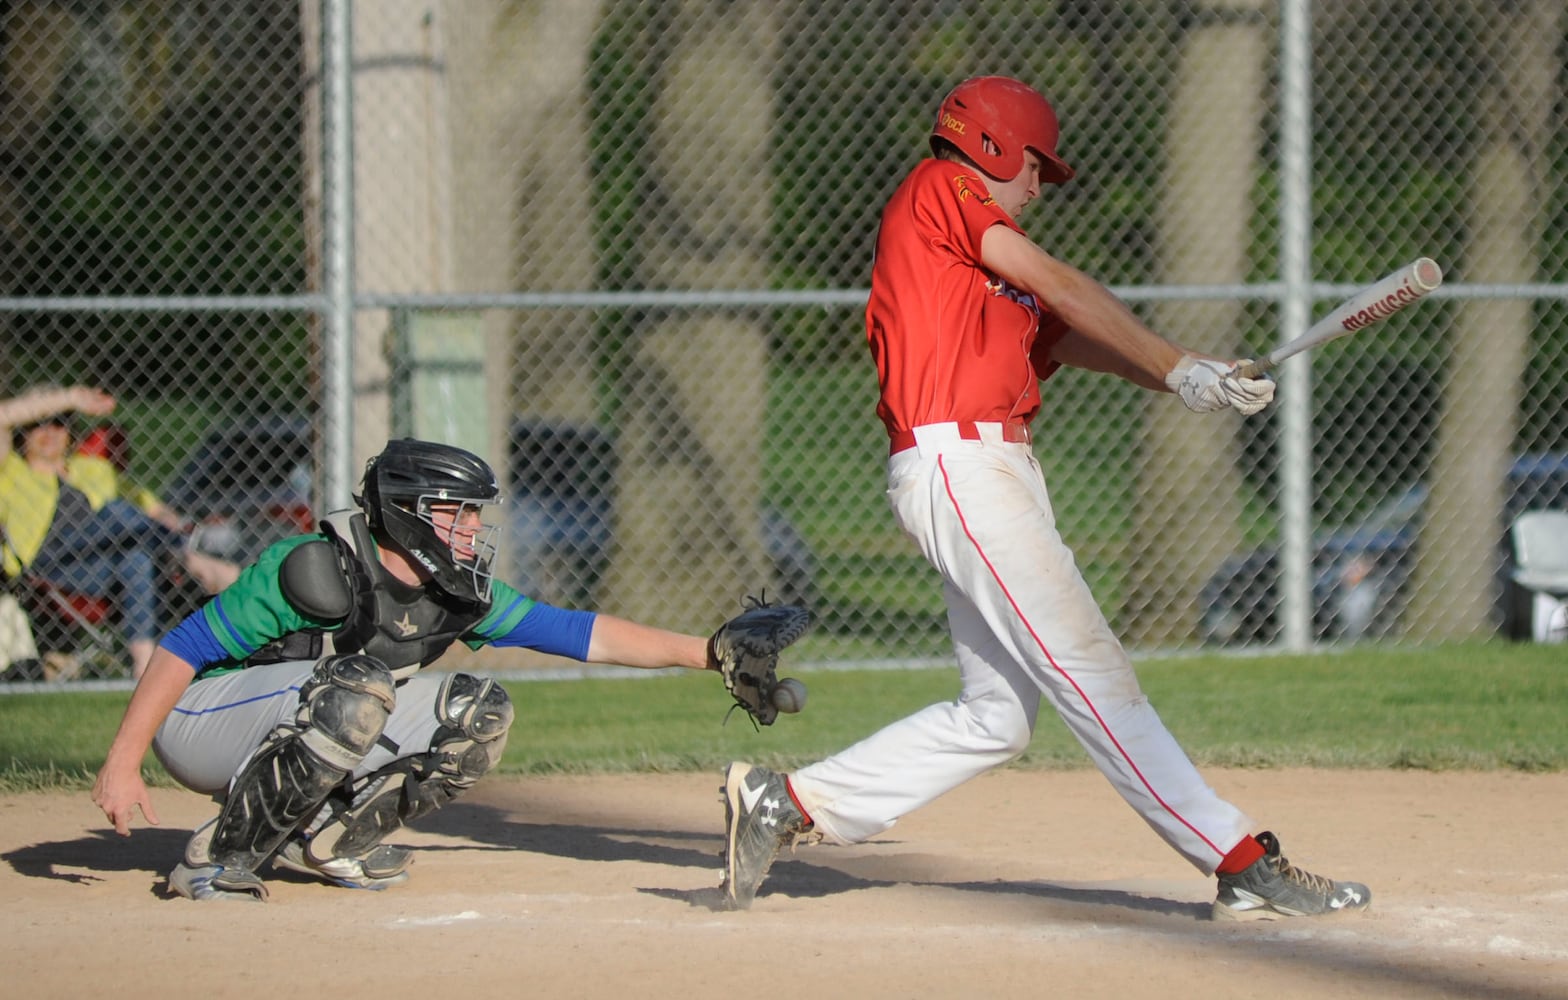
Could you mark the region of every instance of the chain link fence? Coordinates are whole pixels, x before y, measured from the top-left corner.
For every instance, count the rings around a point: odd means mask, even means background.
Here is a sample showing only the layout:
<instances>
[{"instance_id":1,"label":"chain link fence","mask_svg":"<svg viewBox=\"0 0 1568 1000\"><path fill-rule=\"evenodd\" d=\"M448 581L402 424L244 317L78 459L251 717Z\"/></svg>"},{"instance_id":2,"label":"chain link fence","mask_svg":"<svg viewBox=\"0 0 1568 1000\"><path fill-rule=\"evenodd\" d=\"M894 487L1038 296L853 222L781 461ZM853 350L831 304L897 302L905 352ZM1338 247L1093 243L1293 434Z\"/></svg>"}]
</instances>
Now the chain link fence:
<instances>
[{"instance_id":1,"label":"chain link fence","mask_svg":"<svg viewBox=\"0 0 1568 1000\"><path fill-rule=\"evenodd\" d=\"M1157 329L1191 348L1232 356L1262 353L1357 287L1422 254L1442 262L1449 279L1426 303L1282 369L1280 401L1259 418L1194 417L1175 402L1084 371L1051 378L1035 437L1063 534L1116 628L1135 649L1433 640L1529 630L1529 609L1506 584L1511 518L1527 507L1568 507L1568 346L1560 0L1280 0L900 0L855 4L792 0L305 0L13 0L0 6L0 391L14 397L40 385L96 385L117 398L112 414L73 414L75 437L197 527L159 563L159 615L167 625L266 543L346 499L362 462L394 434L436 438L479 450L504 474L507 576L537 598L705 632L756 591L809 602L821 619L800 655L823 662L943 659L948 651L938 580L894 527L881 494L886 451L861 317L880 205L919 156L939 97L963 77L998 72L1030 80L1056 103L1075 182L1047 192L1021 222L1042 245L1113 286ZM6 655L57 677L123 673L123 630L117 600L65 593L91 620L65 613L25 572L10 582L39 648ZM10 520L34 503L0 496Z\"/></svg>"}]
</instances>

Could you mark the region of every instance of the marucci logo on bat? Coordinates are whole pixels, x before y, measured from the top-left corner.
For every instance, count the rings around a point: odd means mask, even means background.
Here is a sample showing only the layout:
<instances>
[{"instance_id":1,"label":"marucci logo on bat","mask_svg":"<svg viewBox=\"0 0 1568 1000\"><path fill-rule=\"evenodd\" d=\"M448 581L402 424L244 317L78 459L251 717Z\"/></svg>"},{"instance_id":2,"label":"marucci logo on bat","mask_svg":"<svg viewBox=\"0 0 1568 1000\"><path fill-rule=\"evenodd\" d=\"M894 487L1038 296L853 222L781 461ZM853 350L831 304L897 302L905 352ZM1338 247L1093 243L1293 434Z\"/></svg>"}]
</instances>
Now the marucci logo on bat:
<instances>
[{"instance_id":1,"label":"marucci logo on bat","mask_svg":"<svg viewBox=\"0 0 1568 1000\"><path fill-rule=\"evenodd\" d=\"M1407 280L1397 291L1372 305L1345 318L1341 324L1345 330L1356 330L1387 318L1421 297L1422 293Z\"/></svg>"},{"instance_id":2,"label":"marucci logo on bat","mask_svg":"<svg viewBox=\"0 0 1568 1000\"><path fill-rule=\"evenodd\" d=\"M1239 377L1252 378L1270 370L1286 359L1377 323L1407 308L1440 285L1443 278L1441 266L1431 258L1422 257L1391 273L1348 298L1326 316L1316 322L1305 332L1269 352L1263 358L1238 364L1231 373Z\"/></svg>"}]
</instances>

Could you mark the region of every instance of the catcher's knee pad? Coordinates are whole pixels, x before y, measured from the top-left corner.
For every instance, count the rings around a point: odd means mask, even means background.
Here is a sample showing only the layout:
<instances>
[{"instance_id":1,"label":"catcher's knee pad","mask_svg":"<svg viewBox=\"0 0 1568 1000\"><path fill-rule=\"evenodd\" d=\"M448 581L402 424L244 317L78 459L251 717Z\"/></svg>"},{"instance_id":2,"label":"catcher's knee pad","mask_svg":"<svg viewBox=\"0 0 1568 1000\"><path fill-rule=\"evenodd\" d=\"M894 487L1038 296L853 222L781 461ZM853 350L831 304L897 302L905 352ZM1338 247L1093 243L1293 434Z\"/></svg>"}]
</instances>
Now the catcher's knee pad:
<instances>
[{"instance_id":1,"label":"catcher's knee pad","mask_svg":"<svg viewBox=\"0 0 1568 1000\"><path fill-rule=\"evenodd\" d=\"M437 696L435 710L443 728L437 735L438 742L444 736L460 736L481 743L489 743L505 737L515 716L514 709L504 688L490 679L462 673L453 673L444 680Z\"/></svg>"},{"instance_id":2,"label":"catcher's knee pad","mask_svg":"<svg viewBox=\"0 0 1568 1000\"><path fill-rule=\"evenodd\" d=\"M499 763L515 713L505 688L489 679L459 673L449 676L442 686L436 702L436 712L443 725L436 735L431 754L434 770L455 794L471 786Z\"/></svg>"},{"instance_id":3,"label":"catcher's knee pad","mask_svg":"<svg viewBox=\"0 0 1568 1000\"><path fill-rule=\"evenodd\" d=\"M395 687L390 670L379 659L359 654L324 657L300 689L300 707L296 715L296 724L308 745L326 760L349 770L357 766L379 738L395 705Z\"/></svg>"},{"instance_id":4,"label":"catcher's knee pad","mask_svg":"<svg viewBox=\"0 0 1568 1000\"><path fill-rule=\"evenodd\" d=\"M413 803L414 811L409 818L431 811L473 785L499 763L514 716L514 709L504 688L492 680L457 672L445 679L436 698L435 712L441 725L436 732L429 752L417 759L418 794Z\"/></svg>"},{"instance_id":5,"label":"catcher's knee pad","mask_svg":"<svg viewBox=\"0 0 1568 1000\"><path fill-rule=\"evenodd\" d=\"M514 711L505 689L491 680L457 672L444 680L436 699L435 712L441 724L427 753L401 759L358 782L349 801L330 801L315 823L306 851L316 861L362 855L405 822L431 812L460 795L496 766L503 752Z\"/></svg>"},{"instance_id":6,"label":"catcher's knee pad","mask_svg":"<svg viewBox=\"0 0 1568 1000\"><path fill-rule=\"evenodd\" d=\"M212 860L223 866L252 870L275 851L285 838L365 757L382 733L396 698L390 671L375 658L351 655L324 658L300 689L300 705L293 724L280 726L264 741L234 779L214 829L210 849Z\"/></svg>"}]
</instances>

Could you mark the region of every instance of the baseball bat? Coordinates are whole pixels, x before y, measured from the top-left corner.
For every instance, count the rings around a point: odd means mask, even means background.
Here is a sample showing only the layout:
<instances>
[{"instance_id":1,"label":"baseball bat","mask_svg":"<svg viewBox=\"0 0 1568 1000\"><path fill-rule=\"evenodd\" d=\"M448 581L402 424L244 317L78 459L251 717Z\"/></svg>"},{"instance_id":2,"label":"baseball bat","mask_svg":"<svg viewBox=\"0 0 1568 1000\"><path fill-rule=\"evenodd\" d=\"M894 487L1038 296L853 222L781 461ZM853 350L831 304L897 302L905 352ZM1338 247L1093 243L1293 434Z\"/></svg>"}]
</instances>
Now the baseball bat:
<instances>
[{"instance_id":1,"label":"baseball bat","mask_svg":"<svg viewBox=\"0 0 1568 1000\"><path fill-rule=\"evenodd\" d=\"M1238 365L1232 374L1238 377L1254 378L1272 369L1285 359L1327 343L1381 321L1406 308L1439 286L1443 279L1442 269L1432 258L1422 257L1402 267L1349 297L1325 317L1314 324L1303 334L1276 348L1261 358Z\"/></svg>"}]
</instances>

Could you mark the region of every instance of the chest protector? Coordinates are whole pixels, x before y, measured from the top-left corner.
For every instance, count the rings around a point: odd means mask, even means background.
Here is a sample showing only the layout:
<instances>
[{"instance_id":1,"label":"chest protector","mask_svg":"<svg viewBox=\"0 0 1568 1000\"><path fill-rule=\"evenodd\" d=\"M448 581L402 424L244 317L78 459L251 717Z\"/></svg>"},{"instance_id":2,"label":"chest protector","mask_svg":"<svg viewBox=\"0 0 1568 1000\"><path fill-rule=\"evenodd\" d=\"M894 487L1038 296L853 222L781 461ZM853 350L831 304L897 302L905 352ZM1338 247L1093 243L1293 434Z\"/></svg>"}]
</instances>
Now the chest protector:
<instances>
[{"instance_id":1,"label":"chest protector","mask_svg":"<svg viewBox=\"0 0 1568 1000\"><path fill-rule=\"evenodd\" d=\"M320 526L327 538L302 544L291 552L280 567L280 582L284 596L300 610L316 618L343 620L336 631L308 630L309 652L304 649L299 635L284 638L277 646L278 659L318 658L330 654L361 653L381 661L399 682L438 658L489 611L489 604L459 602L427 586L410 587L392 578L381 566L365 517L357 511L339 511L324 517ZM250 658L255 663L265 650Z\"/></svg>"}]
</instances>

